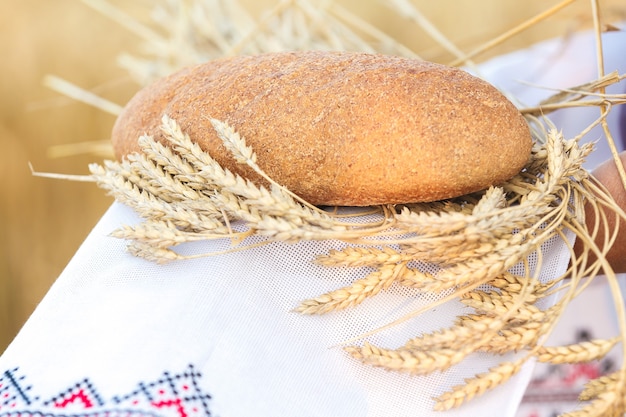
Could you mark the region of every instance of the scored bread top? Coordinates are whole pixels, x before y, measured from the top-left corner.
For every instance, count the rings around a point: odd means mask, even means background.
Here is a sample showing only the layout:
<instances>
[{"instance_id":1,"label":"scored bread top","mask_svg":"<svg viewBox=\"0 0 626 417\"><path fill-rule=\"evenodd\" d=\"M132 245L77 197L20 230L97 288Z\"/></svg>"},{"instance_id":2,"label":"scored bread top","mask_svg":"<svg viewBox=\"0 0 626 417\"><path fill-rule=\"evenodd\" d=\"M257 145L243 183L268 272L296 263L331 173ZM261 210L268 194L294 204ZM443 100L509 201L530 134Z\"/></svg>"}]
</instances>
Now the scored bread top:
<instances>
[{"instance_id":1,"label":"scored bread top","mask_svg":"<svg viewBox=\"0 0 626 417\"><path fill-rule=\"evenodd\" d=\"M116 122L111 135L117 158L139 151L138 138L144 133L161 139L160 122L165 113L177 122L185 133L224 167L259 184L265 183L255 172L235 161L219 139L210 122L212 118L228 122L256 152L258 165L274 180L314 205L360 206L435 201L471 193L505 181L519 172L528 160L532 145L529 127L517 108L494 87L462 70L413 59L364 53L309 51L280 53L224 58L181 70L143 89L129 102Z\"/></svg>"}]
</instances>

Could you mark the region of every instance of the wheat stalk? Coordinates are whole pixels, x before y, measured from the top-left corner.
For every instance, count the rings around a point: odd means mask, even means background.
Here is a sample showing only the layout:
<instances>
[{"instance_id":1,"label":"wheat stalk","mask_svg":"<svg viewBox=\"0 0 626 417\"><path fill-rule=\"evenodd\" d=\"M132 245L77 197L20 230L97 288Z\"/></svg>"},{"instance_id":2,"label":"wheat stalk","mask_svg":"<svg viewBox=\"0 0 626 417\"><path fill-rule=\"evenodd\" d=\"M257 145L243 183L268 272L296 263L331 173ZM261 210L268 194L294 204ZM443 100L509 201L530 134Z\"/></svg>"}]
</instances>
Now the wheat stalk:
<instances>
[{"instance_id":1,"label":"wheat stalk","mask_svg":"<svg viewBox=\"0 0 626 417\"><path fill-rule=\"evenodd\" d=\"M588 401L596 399L599 395L605 392L613 391L616 387L619 382L620 378L619 371L616 371L609 374L607 374L591 380L586 383L584 389L579 395L579 400L584 401Z\"/></svg>"},{"instance_id":2,"label":"wheat stalk","mask_svg":"<svg viewBox=\"0 0 626 417\"><path fill-rule=\"evenodd\" d=\"M391 285L406 266L406 263L390 263L382 266L365 277L356 281L349 286L319 296L313 299L303 301L294 311L305 314L322 314L339 309L343 309L354 306L362 302L366 298L374 296Z\"/></svg>"},{"instance_id":3,"label":"wheat stalk","mask_svg":"<svg viewBox=\"0 0 626 417\"><path fill-rule=\"evenodd\" d=\"M467 320L460 324L454 326L446 329L440 329L436 331L418 336L407 341L404 346L399 349L411 349L427 350L433 348L442 348L456 350L460 349L478 334L485 332L493 325L495 318L483 316L479 319L471 320Z\"/></svg>"},{"instance_id":4,"label":"wheat stalk","mask_svg":"<svg viewBox=\"0 0 626 417\"><path fill-rule=\"evenodd\" d=\"M565 346L549 347L542 347L537 350L536 355L537 359L541 362L548 362L554 364L571 363L586 362L599 359L605 356L619 340L619 338L613 338L609 339L603 339L593 340Z\"/></svg>"},{"instance_id":5,"label":"wheat stalk","mask_svg":"<svg viewBox=\"0 0 626 417\"><path fill-rule=\"evenodd\" d=\"M451 391L447 392L436 398L435 410L439 411L443 411L458 407L466 401L470 400L476 396L507 381L520 370L524 360L518 360L514 362L504 362L492 368L487 372L479 374L475 377L470 379L466 379L464 384L453 387Z\"/></svg>"}]
</instances>

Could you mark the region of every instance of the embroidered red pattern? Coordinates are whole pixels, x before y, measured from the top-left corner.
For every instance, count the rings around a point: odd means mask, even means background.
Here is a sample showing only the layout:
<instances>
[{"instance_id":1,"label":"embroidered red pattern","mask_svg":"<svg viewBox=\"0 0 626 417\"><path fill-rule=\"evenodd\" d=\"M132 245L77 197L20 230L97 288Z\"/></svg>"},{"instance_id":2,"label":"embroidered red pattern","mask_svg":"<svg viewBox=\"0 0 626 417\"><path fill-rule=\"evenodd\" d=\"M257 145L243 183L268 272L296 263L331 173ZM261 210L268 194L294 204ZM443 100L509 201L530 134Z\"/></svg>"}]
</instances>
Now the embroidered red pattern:
<instances>
[{"instance_id":1,"label":"embroidered red pattern","mask_svg":"<svg viewBox=\"0 0 626 417\"><path fill-rule=\"evenodd\" d=\"M209 407L210 395L201 389L199 382L202 375L190 364L184 371L177 373L163 372L162 376L150 382L139 382L136 389L128 393L114 396L108 400L101 397L91 380L85 378L50 398L42 401L39 396L33 395L33 386L28 384L25 377L18 368L4 371L0 376L0 417L212 417Z\"/></svg>"}]
</instances>

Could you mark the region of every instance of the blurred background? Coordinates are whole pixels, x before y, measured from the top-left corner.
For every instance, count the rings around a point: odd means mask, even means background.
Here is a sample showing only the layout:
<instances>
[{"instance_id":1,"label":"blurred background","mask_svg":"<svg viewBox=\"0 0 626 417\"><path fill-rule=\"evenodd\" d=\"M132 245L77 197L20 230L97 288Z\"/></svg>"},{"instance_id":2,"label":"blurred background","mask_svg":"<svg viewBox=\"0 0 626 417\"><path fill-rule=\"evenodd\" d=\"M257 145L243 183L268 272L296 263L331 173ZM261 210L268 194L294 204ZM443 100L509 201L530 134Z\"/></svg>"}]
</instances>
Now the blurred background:
<instances>
[{"instance_id":1,"label":"blurred background","mask_svg":"<svg viewBox=\"0 0 626 417\"><path fill-rule=\"evenodd\" d=\"M102 155L86 154L53 157L50 150L57 146L107 139L114 120L113 116L68 98L44 86L42 80L46 74L56 75L122 105L140 88L116 62L121 51L140 55L141 48L135 35L79 0L0 0L0 145L0 354L15 335L112 200L93 184L31 176L29 162L37 171L70 174L87 174L87 164L102 160ZM541 0L438 0L413 0L414 4L451 40L465 52L560 2ZM414 24L401 18L381 1L346 0L339 3L371 22L429 60L447 63L452 58ZM589 0L578 0L547 21L537 25L478 58L478 62L497 54L525 47L546 38L568 35L574 31L591 26ZM146 0L110 1L143 22L150 23L149 10L154 2ZM601 1L606 23L625 19L626 7L622 1ZM277 1L271 0L243 2L257 16Z\"/></svg>"}]
</instances>

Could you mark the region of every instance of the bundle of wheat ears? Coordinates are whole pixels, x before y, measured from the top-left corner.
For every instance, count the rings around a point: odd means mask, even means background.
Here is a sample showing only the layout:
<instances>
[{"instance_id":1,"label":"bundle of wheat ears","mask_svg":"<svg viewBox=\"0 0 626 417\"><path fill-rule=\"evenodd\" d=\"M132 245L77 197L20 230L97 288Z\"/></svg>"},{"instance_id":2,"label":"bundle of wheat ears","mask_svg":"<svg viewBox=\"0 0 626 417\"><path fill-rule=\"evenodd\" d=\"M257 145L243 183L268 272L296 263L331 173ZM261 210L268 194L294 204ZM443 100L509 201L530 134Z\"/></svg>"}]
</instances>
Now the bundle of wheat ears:
<instances>
[{"instance_id":1,"label":"bundle of wheat ears","mask_svg":"<svg viewBox=\"0 0 626 417\"><path fill-rule=\"evenodd\" d=\"M314 261L326 266L370 266L373 271L347 286L302 302L295 310L303 314L323 314L352 307L395 284L442 295L440 302L457 298L473 312L458 317L454 326L408 340L404 346L391 348L356 343L344 349L353 357L369 365L417 375L447 369L478 350L501 356L509 352L526 352L519 360L502 362L436 398L436 409L447 410L508 380L530 359L557 364L598 360L618 344L626 350L626 313L616 277L604 257L618 233L617 225L607 222L606 212L613 211L619 219L626 216L607 193L582 166L585 159L594 150L591 144L580 145L580 139L592 126L574 138L564 138L545 117L550 110L577 106L597 106L599 116L594 125L602 125L616 158L617 152L605 119L612 107L625 101L626 96L604 94L605 87L621 80L620 74L603 75L599 5L591 0L590 13L594 19L597 38L599 79L559 93L538 108L521 109L534 129L535 143L529 163L519 174L501 186L451 200L410 205L379 206L367 210L381 213L373 223L357 223L340 211L324 210L306 203L264 174L256 163L255 153L238 133L219 119L210 122L236 159L265 177L272 186L261 188L224 169L196 145L167 114L161 121L167 145L146 136L139 139L143 153L129 155L124 161L92 165L89 179L112 194L117 200L133 208L144 220L141 224L119 228L113 235L128 240L131 253L159 263L215 254L181 255L175 248L180 243L211 239L230 239L236 243L231 250L246 250L246 238L252 235L263 236L265 242L333 239L350 243L345 249L322 253ZM143 25L102 0L84 0L99 11L110 16L143 38L147 55L142 58L126 56L121 61L143 85L180 67L226 55L300 49L343 49L417 56L390 36L330 0L321 7L306 0L284 0L256 21L237 2L225 0L167 1L154 13L156 30ZM611 287L621 332L612 339L594 340L567 346L543 346L568 303L585 289L593 279L605 279ZM567 416L622 416L626 410L626 364L617 371L592 381L579 396L588 403ZM476 55L567 6L572 0L561 3L468 54L462 53L408 1L396 0L390 3L413 24L418 24L456 58L455 64L469 64ZM563 239L572 254L567 273L547 283L537 279L542 263L542 244L552 239ZM592 230L585 224L583 204L590 206L597 220ZM424 273L414 263L424 262L439 266L437 273ZM585 245L581 255L576 256L571 243L573 235ZM558 301L550 307L541 309L541 300L554 295ZM600 229L608 238L601 248L593 240ZM95 104L115 113L118 107L95 99ZM515 264L524 265L522 274L509 272ZM52 87L63 90L58 81L49 80ZM622 165L618 164L624 185L626 181ZM529 265L528 258L536 258L536 268Z\"/></svg>"}]
</instances>

